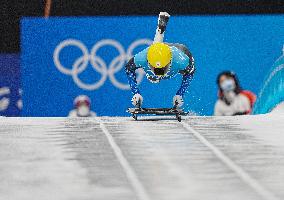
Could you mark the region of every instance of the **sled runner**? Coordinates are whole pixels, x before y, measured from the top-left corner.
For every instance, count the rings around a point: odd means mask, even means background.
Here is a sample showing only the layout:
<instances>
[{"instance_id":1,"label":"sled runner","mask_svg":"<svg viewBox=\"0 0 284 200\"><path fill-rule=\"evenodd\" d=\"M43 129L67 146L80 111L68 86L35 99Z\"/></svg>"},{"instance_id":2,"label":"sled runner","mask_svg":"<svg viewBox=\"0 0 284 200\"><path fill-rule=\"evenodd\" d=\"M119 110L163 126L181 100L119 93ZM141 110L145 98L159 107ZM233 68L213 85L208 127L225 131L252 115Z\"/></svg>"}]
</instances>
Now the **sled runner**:
<instances>
[{"instance_id":1,"label":"sled runner","mask_svg":"<svg viewBox=\"0 0 284 200\"><path fill-rule=\"evenodd\" d=\"M127 112L129 112L136 121L139 114L140 115L175 115L177 120L180 122L181 122L181 116L183 115L187 115L187 112L185 112L181 109L177 108L142 108L136 107L138 108L128 108Z\"/></svg>"}]
</instances>

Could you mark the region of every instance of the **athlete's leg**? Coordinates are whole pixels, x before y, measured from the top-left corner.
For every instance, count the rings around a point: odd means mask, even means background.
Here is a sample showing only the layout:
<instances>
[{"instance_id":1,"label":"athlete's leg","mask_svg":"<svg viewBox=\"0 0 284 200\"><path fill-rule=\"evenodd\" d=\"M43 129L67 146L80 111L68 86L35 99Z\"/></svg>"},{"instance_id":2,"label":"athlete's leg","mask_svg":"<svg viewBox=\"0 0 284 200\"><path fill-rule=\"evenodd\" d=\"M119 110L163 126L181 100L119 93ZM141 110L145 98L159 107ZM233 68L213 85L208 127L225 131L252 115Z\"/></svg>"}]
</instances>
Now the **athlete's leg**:
<instances>
[{"instance_id":1,"label":"athlete's leg","mask_svg":"<svg viewBox=\"0 0 284 200\"><path fill-rule=\"evenodd\" d=\"M158 25L156 31L155 37L154 38L154 42L152 43L163 42L164 37L164 33L166 29L167 24L170 16L167 12L160 12L158 21Z\"/></svg>"}]
</instances>

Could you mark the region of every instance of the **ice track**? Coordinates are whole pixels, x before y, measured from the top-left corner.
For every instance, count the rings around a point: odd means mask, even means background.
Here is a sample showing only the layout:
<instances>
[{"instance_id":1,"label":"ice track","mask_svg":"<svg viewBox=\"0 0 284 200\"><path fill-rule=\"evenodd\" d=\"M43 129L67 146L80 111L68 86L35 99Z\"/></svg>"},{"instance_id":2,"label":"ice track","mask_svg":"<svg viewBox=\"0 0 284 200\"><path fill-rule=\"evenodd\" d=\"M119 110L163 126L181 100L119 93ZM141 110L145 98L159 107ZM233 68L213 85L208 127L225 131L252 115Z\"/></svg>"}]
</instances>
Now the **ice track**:
<instances>
[{"instance_id":1,"label":"ice track","mask_svg":"<svg viewBox=\"0 0 284 200\"><path fill-rule=\"evenodd\" d=\"M148 117L141 121L135 121L131 118L113 118L109 117L86 119L50 118L0 118L0 200L15 200L37 199L46 200L83 200L87 199L106 200L233 200L279 200L284 198L284 115L262 115L258 116L222 117L188 117L180 123L168 118L158 118Z\"/></svg>"}]
</instances>

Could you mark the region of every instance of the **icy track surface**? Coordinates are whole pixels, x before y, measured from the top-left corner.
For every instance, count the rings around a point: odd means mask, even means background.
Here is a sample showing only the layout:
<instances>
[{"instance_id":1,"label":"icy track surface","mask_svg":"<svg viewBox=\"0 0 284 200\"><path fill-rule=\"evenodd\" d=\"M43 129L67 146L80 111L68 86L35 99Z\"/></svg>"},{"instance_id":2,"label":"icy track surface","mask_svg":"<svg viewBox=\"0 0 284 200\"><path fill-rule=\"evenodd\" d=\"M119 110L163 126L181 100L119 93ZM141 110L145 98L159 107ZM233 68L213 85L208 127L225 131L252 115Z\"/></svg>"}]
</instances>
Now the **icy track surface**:
<instances>
[{"instance_id":1,"label":"icy track surface","mask_svg":"<svg viewBox=\"0 0 284 200\"><path fill-rule=\"evenodd\" d=\"M104 118L82 119L54 118L0 118L0 199L11 200L92 200L208 200L280 200L284 198L284 115L263 115L259 116L225 117L188 117L182 123L169 119L158 120L152 117L141 121L135 121L130 118Z\"/></svg>"}]
</instances>

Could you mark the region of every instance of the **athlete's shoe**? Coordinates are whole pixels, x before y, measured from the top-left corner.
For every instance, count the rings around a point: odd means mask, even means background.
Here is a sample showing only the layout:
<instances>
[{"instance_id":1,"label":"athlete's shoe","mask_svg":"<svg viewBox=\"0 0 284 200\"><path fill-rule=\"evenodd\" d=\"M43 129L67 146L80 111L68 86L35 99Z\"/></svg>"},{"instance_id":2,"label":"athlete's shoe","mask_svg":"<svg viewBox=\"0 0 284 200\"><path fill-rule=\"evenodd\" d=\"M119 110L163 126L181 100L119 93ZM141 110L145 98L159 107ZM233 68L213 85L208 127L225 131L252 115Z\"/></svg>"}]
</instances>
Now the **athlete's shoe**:
<instances>
[{"instance_id":1,"label":"athlete's shoe","mask_svg":"<svg viewBox=\"0 0 284 200\"><path fill-rule=\"evenodd\" d=\"M160 34L163 34L165 32L167 24L169 20L170 16L167 12L160 12L158 22L158 27Z\"/></svg>"}]
</instances>

